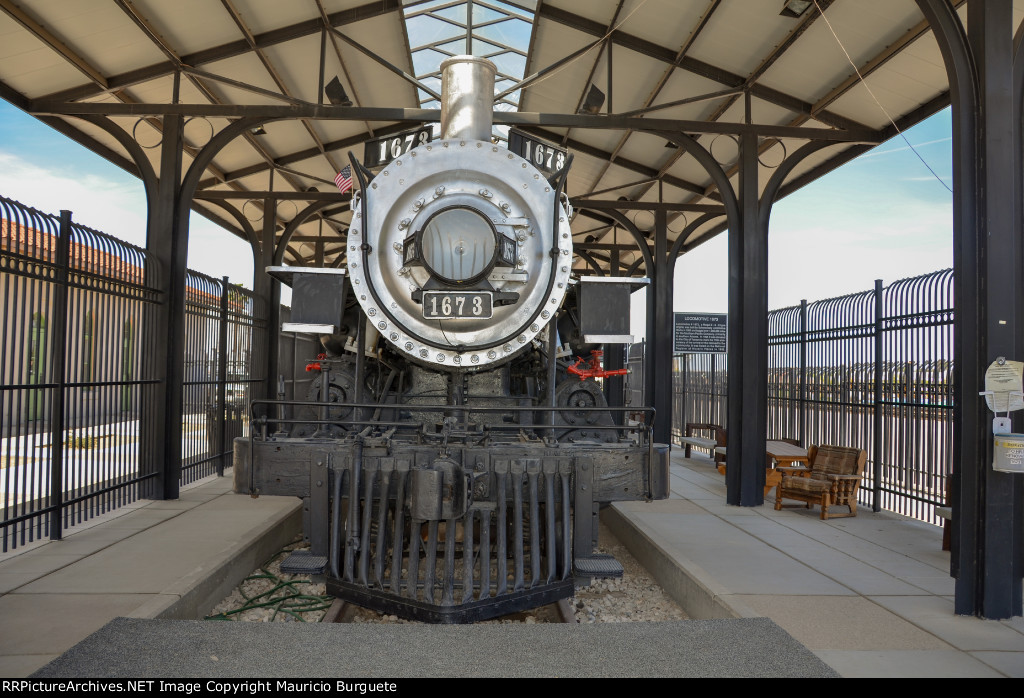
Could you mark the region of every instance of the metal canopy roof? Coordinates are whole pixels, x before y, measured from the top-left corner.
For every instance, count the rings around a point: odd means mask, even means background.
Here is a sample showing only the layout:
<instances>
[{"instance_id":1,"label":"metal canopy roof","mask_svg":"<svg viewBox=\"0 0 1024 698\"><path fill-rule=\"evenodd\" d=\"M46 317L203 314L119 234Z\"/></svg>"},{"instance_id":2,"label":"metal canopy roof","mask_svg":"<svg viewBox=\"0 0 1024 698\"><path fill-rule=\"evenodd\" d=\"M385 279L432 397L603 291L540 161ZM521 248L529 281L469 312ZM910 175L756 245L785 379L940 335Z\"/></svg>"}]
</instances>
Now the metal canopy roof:
<instances>
[{"instance_id":1,"label":"metal canopy roof","mask_svg":"<svg viewBox=\"0 0 1024 698\"><path fill-rule=\"evenodd\" d=\"M914 0L813 0L798 18L781 12L786 0L475 0L469 12L465 2L367 0L179 0L171 4L154 0L0 0L0 95L134 173L138 171L121 142L94 122L103 114L143 147L156 172L160 171L161 114L171 111L176 72L181 71L179 101L186 116L184 168L203 144L237 117L254 115L258 104L280 120L266 122L263 135L247 132L220 151L203 174L195 207L245 238L262 226L262 194L249 198L243 193L273 191L297 198L278 203L280 229L312 199L311 186L339 201L324 210L326 226L311 218L294 235L285 262L311 265L321 234L327 264L340 263L349 212L332 179L367 139L412 128L436 104L415 82L437 92L436 63L467 48L501 61L498 92L515 83L515 69L532 78L497 109L520 109L496 118L566 148L576 156L567 187L573 199L595 202L572 222L577 247L602 264L610 242L626 240L602 208L623 200L720 206L715 183L695 158L648 129L690 134L706 147L736 182L737 134L745 120L745 92L750 94L750 120L762 135L759 178L762 188L783 158L807 142L802 133L834 141L800 163L786 178L783 196L948 105L948 81L937 44ZM724 228L724 214L687 230L684 251ZM323 106L321 84L338 77L354 106ZM576 116L592 84L606 95L600 115ZM673 240L702 213L680 210L670 215L669 236ZM635 208L626 213L642 229L653 225L653 213Z\"/></svg>"}]
</instances>

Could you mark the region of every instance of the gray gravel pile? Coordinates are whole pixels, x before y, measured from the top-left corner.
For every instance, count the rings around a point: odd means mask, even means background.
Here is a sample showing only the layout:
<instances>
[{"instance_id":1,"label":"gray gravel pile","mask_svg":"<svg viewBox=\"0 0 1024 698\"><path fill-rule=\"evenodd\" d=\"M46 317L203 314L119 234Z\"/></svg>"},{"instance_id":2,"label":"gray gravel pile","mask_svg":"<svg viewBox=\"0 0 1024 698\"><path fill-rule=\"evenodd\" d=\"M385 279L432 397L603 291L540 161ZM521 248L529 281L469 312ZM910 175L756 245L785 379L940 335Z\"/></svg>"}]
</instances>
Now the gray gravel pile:
<instances>
[{"instance_id":1,"label":"gray gravel pile","mask_svg":"<svg viewBox=\"0 0 1024 698\"><path fill-rule=\"evenodd\" d=\"M574 598L570 600L577 621L581 623L630 622L650 622L687 619L685 613L602 523L599 534L599 552L610 553L625 567L622 579L596 579L589 586L577 588ZM291 549L300 549L302 544L297 542L264 565L217 606L211 614L227 620L258 622L320 622L333 599L325 594L324 585L311 582L309 578L280 573L280 562ZM558 622L556 614L548 607L498 618L485 623L539 623ZM354 623L406 623L413 622L355 607L347 617Z\"/></svg>"}]
</instances>

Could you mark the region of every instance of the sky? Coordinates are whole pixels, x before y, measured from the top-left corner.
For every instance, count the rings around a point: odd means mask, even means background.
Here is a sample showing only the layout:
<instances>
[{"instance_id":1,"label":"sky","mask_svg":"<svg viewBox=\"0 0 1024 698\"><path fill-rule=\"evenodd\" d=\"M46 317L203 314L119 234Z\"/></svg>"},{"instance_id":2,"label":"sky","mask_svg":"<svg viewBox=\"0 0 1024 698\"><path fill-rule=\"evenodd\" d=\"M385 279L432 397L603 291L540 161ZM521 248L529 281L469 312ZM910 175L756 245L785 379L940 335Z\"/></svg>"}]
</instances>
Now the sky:
<instances>
[{"instance_id":1,"label":"sky","mask_svg":"<svg viewBox=\"0 0 1024 698\"><path fill-rule=\"evenodd\" d=\"M951 187L951 115L946 109L899 136L778 202L773 208L769 236L769 309L869 290L880 277L886 284L952 266L952 195L946 187ZM47 212L70 209L75 221L144 247L146 207L141 181L0 99L0 195ZM681 257L676 266L674 309L678 312L727 312L726 234L722 234ZM247 243L194 213L191 218L188 267L213 277L228 275L232 281L252 288L252 255ZM633 334L642 337L643 319L634 311ZM634 309L643 307L639 293L635 295Z\"/></svg>"},{"instance_id":2,"label":"sky","mask_svg":"<svg viewBox=\"0 0 1024 698\"><path fill-rule=\"evenodd\" d=\"M45 212L56 214L63 209L71 210L74 221L142 247L146 244L146 209L144 189L139 179L0 99L0 195ZM252 289L253 261L249 244L193 212L190 221L189 255L188 264L190 269L215 277L227 275L234 281Z\"/></svg>"},{"instance_id":3,"label":"sky","mask_svg":"<svg viewBox=\"0 0 1024 698\"><path fill-rule=\"evenodd\" d=\"M948 108L905 132L906 140L898 136L774 204L769 227L769 309L774 309L872 289L876 278L886 283L952 267L952 194L946 187L952 188L951 113ZM687 253L677 263L675 282L675 310L691 312L727 312L726 238L723 234Z\"/></svg>"}]
</instances>

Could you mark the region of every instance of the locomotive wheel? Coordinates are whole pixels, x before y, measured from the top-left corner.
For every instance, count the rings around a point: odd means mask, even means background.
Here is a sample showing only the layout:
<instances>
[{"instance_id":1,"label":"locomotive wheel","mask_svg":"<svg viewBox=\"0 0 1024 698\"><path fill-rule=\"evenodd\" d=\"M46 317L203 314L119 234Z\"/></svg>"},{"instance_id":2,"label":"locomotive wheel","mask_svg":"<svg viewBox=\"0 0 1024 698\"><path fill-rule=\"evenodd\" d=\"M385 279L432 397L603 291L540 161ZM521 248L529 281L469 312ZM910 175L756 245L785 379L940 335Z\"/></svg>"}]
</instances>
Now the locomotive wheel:
<instances>
[{"instance_id":1,"label":"locomotive wheel","mask_svg":"<svg viewBox=\"0 0 1024 698\"><path fill-rule=\"evenodd\" d=\"M351 417L353 411L351 407L342 406L350 401L350 395L355 392L351 389L352 380L348 374L332 372L328 398L329 403L338 407L328 407L328 419L334 422L340 422ZM308 391L305 400L312 402L321 402L321 384L323 376L316 378ZM320 418L320 407L304 406L296 410L300 413L298 418L314 420ZM301 424L295 428L292 435L298 437L308 437L317 431L317 424ZM328 426L328 430L336 431L342 428L338 425L333 424Z\"/></svg>"},{"instance_id":2,"label":"locomotive wheel","mask_svg":"<svg viewBox=\"0 0 1024 698\"><path fill-rule=\"evenodd\" d=\"M600 419L600 414L591 408L601 407L605 405L604 397L600 387L592 380L580 381L574 378L570 378L562 382L556 390L556 400L559 407L567 408L560 411L560 415L567 425L593 425Z\"/></svg>"}]
</instances>

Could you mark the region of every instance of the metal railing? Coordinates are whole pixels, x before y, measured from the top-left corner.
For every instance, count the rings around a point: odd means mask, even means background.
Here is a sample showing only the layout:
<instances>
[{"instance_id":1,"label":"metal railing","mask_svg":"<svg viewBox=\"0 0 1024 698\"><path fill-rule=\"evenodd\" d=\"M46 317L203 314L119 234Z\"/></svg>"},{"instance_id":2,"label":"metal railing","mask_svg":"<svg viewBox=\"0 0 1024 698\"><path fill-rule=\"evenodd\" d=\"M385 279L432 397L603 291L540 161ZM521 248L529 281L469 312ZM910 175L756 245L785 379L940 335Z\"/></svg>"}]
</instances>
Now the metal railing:
<instances>
[{"instance_id":1,"label":"metal railing","mask_svg":"<svg viewBox=\"0 0 1024 698\"><path fill-rule=\"evenodd\" d=\"M163 368L155 363L153 347L159 342L162 289L159 266L147 251L71 221L71 214L50 215L0 196L0 552L43 538L59 538L66 529L153 493L159 474L151 454L159 447L157 421L166 406L158 404ZM249 390L263 378L250 376L250 365L265 366L266 312L249 291L190 274L186 342L194 357L203 359L186 384L182 484L222 469L223 457L230 457L230 436L245 434ZM238 409L217 409L238 393Z\"/></svg>"},{"instance_id":2,"label":"metal railing","mask_svg":"<svg viewBox=\"0 0 1024 698\"><path fill-rule=\"evenodd\" d=\"M945 504L952 465L953 405L953 270L944 270L883 286L880 280L872 291L780 309L769 313L768 401L768 438L796 438L803 444L830 444L865 448L869 457L859 497L864 503L937 524L934 508ZM673 437L680 438L687 422L726 423L727 355L692 354L675 357Z\"/></svg>"},{"instance_id":3,"label":"metal railing","mask_svg":"<svg viewBox=\"0 0 1024 698\"><path fill-rule=\"evenodd\" d=\"M223 475L225 466L230 465L233 439L249 435L249 402L262 394L260 387L267 378L262 374L254 375L252 371L266 366L267 318L264 301L243 288L229 283L227 277L216 279L188 270L187 275L185 364L183 404L182 484L214 474Z\"/></svg>"}]
</instances>

